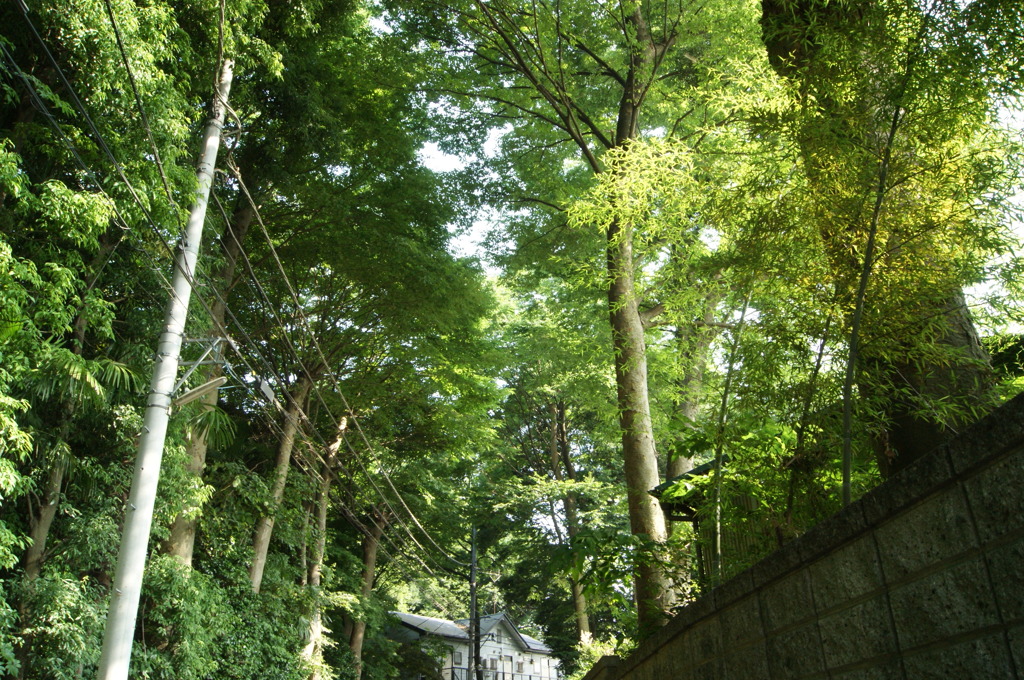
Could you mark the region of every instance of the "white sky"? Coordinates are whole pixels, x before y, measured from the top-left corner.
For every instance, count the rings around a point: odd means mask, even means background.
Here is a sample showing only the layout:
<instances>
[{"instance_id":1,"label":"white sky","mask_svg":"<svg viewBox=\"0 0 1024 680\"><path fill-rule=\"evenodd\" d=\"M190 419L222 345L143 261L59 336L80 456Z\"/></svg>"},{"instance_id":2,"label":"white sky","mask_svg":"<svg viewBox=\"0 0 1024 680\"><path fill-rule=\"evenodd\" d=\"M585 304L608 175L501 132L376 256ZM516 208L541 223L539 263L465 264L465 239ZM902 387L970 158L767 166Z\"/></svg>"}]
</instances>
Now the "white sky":
<instances>
[{"instance_id":1,"label":"white sky","mask_svg":"<svg viewBox=\"0 0 1024 680\"><path fill-rule=\"evenodd\" d=\"M456 236L450 243L449 248L456 257L476 257L484 267L485 271L492 275L496 275L498 271L488 264L486 251L483 246L484 239L498 224L500 216L492 211L483 209L467 232ZM419 152L420 160L429 170L440 173L464 170L476 157L460 157L443 152L436 143L427 142ZM511 130L511 125L503 128L495 128L490 131L483 145L484 157L494 157L497 153L502 137Z\"/></svg>"}]
</instances>

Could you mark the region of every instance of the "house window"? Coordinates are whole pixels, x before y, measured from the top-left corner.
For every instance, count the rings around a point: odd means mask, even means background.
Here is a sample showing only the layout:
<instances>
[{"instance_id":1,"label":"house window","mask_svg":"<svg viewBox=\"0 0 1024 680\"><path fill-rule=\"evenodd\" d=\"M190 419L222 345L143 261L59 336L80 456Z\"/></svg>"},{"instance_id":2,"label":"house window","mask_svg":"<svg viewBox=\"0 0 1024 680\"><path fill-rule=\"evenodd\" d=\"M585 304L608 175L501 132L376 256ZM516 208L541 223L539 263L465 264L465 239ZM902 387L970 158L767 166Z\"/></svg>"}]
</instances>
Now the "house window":
<instances>
[{"instance_id":1,"label":"house window","mask_svg":"<svg viewBox=\"0 0 1024 680\"><path fill-rule=\"evenodd\" d=\"M520 661L516 663L516 672L519 673L523 673L524 671L524 665L522 661Z\"/></svg>"},{"instance_id":2,"label":"house window","mask_svg":"<svg viewBox=\"0 0 1024 680\"><path fill-rule=\"evenodd\" d=\"M489 668L492 670L497 670L497 661L499 661L495 658L490 658L489 661Z\"/></svg>"},{"instance_id":3,"label":"house window","mask_svg":"<svg viewBox=\"0 0 1024 680\"><path fill-rule=\"evenodd\" d=\"M462 651L453 651L453 665L457 666L461 666L463 662L462 655Z\"/></svg>"}]
</instances>

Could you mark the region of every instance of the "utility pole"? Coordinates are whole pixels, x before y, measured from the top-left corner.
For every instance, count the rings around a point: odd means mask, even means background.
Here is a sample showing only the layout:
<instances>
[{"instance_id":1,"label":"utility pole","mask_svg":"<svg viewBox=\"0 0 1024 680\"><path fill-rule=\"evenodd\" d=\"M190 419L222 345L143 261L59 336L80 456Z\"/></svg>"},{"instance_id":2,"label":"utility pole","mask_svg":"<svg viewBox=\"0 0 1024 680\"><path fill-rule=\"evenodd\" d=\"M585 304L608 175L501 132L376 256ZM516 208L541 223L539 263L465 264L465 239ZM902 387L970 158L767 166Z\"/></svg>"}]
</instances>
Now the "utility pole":
<instances>
[{"instance_id":1,"label":"utility pole","mask_svg":"<svg viewBox=\"0 0 1024 680\"><path fill-rule=\"evenodd\" d=\"M477 550L476 527L471 528L470 592L470 624L471 660L469 672L470 679L483 680L483 671L480 654L480 638L477 596Z\"/></svg>"},{"instance_id":2,"label":"utility pole","mask_svg":"<svg viewBox=\"0 0 1024 680\"><path fill-rule=\"evenodd\" d=\"M173 291L166 310L164 329L160 336L126 513L106 624L98 675L99 680L124 680L128 679L130 659L162 458L188 308L201 238L233 73L233 60L227 59L223 64L211 113L204 130L203 149L197 168L198 187L182 241L176 255L172 283Z\"/></svg>"}]
</instances>

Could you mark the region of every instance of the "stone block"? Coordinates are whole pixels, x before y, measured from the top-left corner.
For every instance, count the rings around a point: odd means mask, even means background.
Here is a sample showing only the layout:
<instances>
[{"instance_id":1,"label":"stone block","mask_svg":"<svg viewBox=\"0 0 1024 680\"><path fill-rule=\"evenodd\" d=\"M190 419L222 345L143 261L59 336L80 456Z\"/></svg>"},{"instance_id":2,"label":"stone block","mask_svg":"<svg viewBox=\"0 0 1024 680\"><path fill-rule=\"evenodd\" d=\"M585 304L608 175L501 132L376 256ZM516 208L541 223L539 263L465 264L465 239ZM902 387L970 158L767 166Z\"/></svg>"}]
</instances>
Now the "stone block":
<instances>
[{"instance_id":1,"label":"stone block","mask_svg":"<svg viewBox=\"0 0 1024 680\"><path fill-rule=\"evenodd\" d=\"M858 502L863 507L864 519L868 526L875 526L890 519L902 510L916 504L943 486L952 484L954 480L953 472L944 448L940 447L916 461L873 490L863 496Z\"/></svg>"},{"instance_id":2,"label":"stone block","mask_svg":"<svg viewBox=\"0 0 1024 680\"><path fill-rule=\"evenodd\" d=\"M901 649L906 650L998 624L999 618L988 582L986 571L981 558L977 557L949 569L932 573L925 577L890 591L890 605Z\"/></svg>"},{"instance_id":3,"label":"stone block","mask_svg":"<svg viewBox=\"0 0 1024 680\"><path fill-rule=\"evenodd\" d=\"M674 638L685 634L685 632L670 636L666 634L666 630L662 628L651 637L643 640L631 654L621 661L620 674L628 674L632 678L633 669L650 659L656 657L667 649L671 649L674 643Z\"/></svg>"},{"instance_id":4,"label":"stone block","mask_svg":"<svg viewBox=\"0 0 1024 680\"><path fill-rule=\"evenodd\" d=\"M832 671L829 676L832 680L901 680L905 678L901 661L896 657L871 666L847 671Z\"/></svg>"},{"instance_id":5,"label":"stone block","mask_svg":"<svg viewBox=\"0 0 1024 680\"><path fill-rule=\"evenodd\" d=\"M807 569L793 573L764 589L760 595L760 606L765 633L771 633L779 629L813 619L815 611L810 584L810 577Z\"/></svg>"},{"instance_id":6,"label":"stone block","mask_svg":"<svg viewBox=\"0 0 1024 680\"><path fill-rule=\"evenodd\" d=\"M756 564L748 570L754 588L758 588L795 570L801 566L802 562L800 551L800 538L772 553Z\"/></svg>"},{"instance_id":7,"label":"stone block","mask_svg":"<svg viewBox=\"0 0 1024 680\"><path fill-rule=\"evenodd\" d=\"M810 568L813 598L819 614L841 607L850 600L879 591L883 588L884 582L877 549L872 534L867 534L844 546L835 552L824 557L811 564Z\"/></svg>"},{"instance_id":8,"label":"stone block","mask_svg":"<svg viewBox=\"0 0 1024 680\"><path fill-rule=\"evenodd\" d=\"M635 653L623 664L620 675L631 680L660 680L664 678L677 678L689 680L694 677L695 669L712 658L718 647L712 644L709 649L708 639L708 624L706 622L690 629L641 659Z\"/></svg>"},{"instance_id":9,"label":"stone block","mask_svg":"<svg viewBox=\"0 0 1024 680\"><path fill-rule=\"evenodd\" d=\"M1016 675L1001 631L986 636L954 644L947 644L928 648L919 652L905 655L904 661L907 677L916 680L945 680L956 679L1001 680L1015 680Z\"/></svg>"},{"instance_id":10,"label":"stone block","mask_svg":"<svg viewBox=\"0 0 1024 680\"><path fill-rule=\"evenodd\" d=\"M715 658L720 654L721 644L720 624L716 617L705 621L689 630L685 638L688 655L692 661L692 665L696 666Z\"/></svg>"},{"instance_id":11,"label":"stone block","mask_svg":"<svg viewBox=\"0 0 1024 680\"><path fill-rule=\"evenodd\" d=\"M1009 625L1024 623L1024 535L1018 535L1015 540L993 549L986 553L992 585L1004 622Z\"/></svg>"},{"instance_id":12,"label":"stone block","mask_svg":"<svg viewBox=\"0 0 1024 680\"><path fill-rule=\"evenodd\" d=\"M734 647L726 643L723 647L723 677L727 680L770 680L768 666L767 647L763 639L745 646Z\"/></svg>"},{"instance_id":13,"label":"stone block","mask_svg":"<svg viewBox=\"0 0 1024 680\"><path fill-rule=\"evenodd\" d=\"M617 673L622 661L619 656L609 656L607 655L600 658L597 662L583 678L582 680L612 680L617 677Z\"/></svg>"},{"instance_id":14,"label":"stone block","mask_svg":"<svg viewBox=\"0 0 1024 680\"><path fill-rule=\"evenodd\" d=\"M862 504L858 502L845 508L835 515L824 520L807 531L800 539L797 544L804 562L810 562L864 533L867 527Z\"/></svg>"},{"instance_id":15,"label":"stone block","mask_svg":"<svg viewBox=\"0 0 1024 680\"><path fill-rule=\"evenodd\" d=\"M890 585L944 560L969 551L977 545L967 506L960 489L953 486L915 506L905 513L878 527L875 534L886 580Z\"/></svg>"},{"instance_id":16,"label":"stone block","mask_svg":"<svg viewBox=\"0 0 1024 680\"><path fill-rule=\"evenodd\" d=\"M722 611L719 616L722 645L723 650L742 645L752 640L763 638L764 635L759 600L755 597L750 597Z\"/></svg>"},{"instance_id":17,"label":"stone block","mask_svg":"<svg viewBox=\"0 0 1024 680\"><path fill-rule=\"evenodd\" d=\"M631 680L658 680L665 677L692 678L691 672L695 662L684 653L682 647L678 645L660 650L658 654L648 657L645 661L630 672L628 676Z\"/></svg>"},{"instance_id":18,"label":"stone block","mask_svg":"<svg viewBox=\"0 0 1024 680\"><path fill-rule=\"evenodd\" d=\"M723 674L720 659L715 659L699 666L690 671L689 677L695 680L722 680ZM670 672L661 676L661 680L668 678L679 677Z\"/></svg>"},{"instance_id":19,"label":"stone block","mask_svg":"<svg viewBox=\"0 0 1024 680\"><path fill-rule=\"evenodd\" d=\"M1008 643L1010 648L1012 660L1013 660L1019 676L1024 676L1024 625L1011 628L1008 632Z\"/></svg>"},{"instance_id":20,"label":"stone block","mask_svg":"<svg viewBox=\"0 0 1024 680\"><path fill-rule=\"evenodd\" d=\"M658 657L649 657L645 662L633 665L626 666L619 669L616 677L631 680L657 680L659 676L658 670L654 665ZM686 678L685 674L677 674L677 677ZM476 680L472 678L468 680Z\"/></svg>"},{"instance_id":21,"label":"stone block","mask_svg":"<svg viewBox=\"0 0 1024 680\"><path fill-rule=\"evenodd\" d=\"M713 591L704 594L696 600L677 610L673 617L663 629L665 635L674 636L684 631L714 613L716 609Z\"/></svg>"},{"instance_id":22,"label":"stone block","mask_svg":"<svg viewBox=\"0 0 1024 680\"><path fill-rule=\"evenodd\" d=\"M999 456L1012 448L1019 448L1024 442L1024 395L1019 395L989 415L969 427L948 445L951 462L958 476L962 476L977 468L986 464L991 458Z\"/></svg>"},{"instance_id":23,"label":"stone block","mask_svg":"<svg viewBox=\"0 0 1024 680\"><path fill-rule=\"evenodd\" d=\"M681 644L677 642L673 645L671 653L662 655L662 663L655 666L658 673L654 678L679 677L693 677L697 668L713 660L718 650L717 640L714 639L713 631L708 630L708 625L704 624L688 634Z\"/></svg>"},{"instance_id":24,"label":"stone block","mask_svg":"<svg viewBox=\"0 0 1024 680\"><path fill-rule=\"evenodd\" d=\"M824 672L824 663L817 624L811 623L805 626L770 636L767 641L767 653L769 668L772 680L796 680Z\"/></svg>"},{"instance_id":25,"label":"stone block","mask_svg":"<svg viewBox=\"0 0 1024 680\"><path fill-rule=\"evenodd\" d=\"M819 620L819 628L826 667L832 669L874 659L880 662L899 651L890 617L888 601L883 594L875 598L842 610Z\"/></svg>"},{"instance_id":26,"label":"stone block","mask_svg":"<svg viewBox=\"0 0 1024 680\"><path fill-rule=\"evenodd\" d=\"M747 569L714 589L714 600L716 605L719 609L727 606L738 600L751 594L754 590L751 569Z\"/></svg>"},{"instance_id":27,"label":"stone block","mask_svg":"<svg viewBox=\"0 0 1024 680\"><path fill-rule=\"evenodd\" d=\"M963 485L975 519L979 540L984 545L1024 526L1024 450L1017 449L978 474L966 480Z\"/></svg>"},{"instance_id":28,"label":"stone block","mask_svg":"<svg viewBox=\"0 0 1024 680\"><path fill-rule=\"evenodd\" d=\"M707 593L695 601L676 610L672 617L665 626L655 632L647 639L643 641L633 653L623 661L623 673L632 673L632 667L638 665L652 655L662 654L664 649L672 647L682 643L678 642L690 634L690 631L706 619L715 615L716 610L713 593Z\"/></svg>"}]
</instances>

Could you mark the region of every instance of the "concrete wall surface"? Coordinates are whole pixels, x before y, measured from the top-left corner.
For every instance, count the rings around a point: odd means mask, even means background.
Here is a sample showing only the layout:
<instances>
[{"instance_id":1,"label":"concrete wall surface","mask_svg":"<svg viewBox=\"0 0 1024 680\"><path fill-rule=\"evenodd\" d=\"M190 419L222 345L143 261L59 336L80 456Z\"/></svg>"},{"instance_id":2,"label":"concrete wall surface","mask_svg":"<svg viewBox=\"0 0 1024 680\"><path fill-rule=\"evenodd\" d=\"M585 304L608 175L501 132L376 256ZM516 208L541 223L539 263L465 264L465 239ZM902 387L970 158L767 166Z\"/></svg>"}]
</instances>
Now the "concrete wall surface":
<instances>
[{"instance_id":1,"label":"concrete wall surface","mask_svg":"<svg viewBox=\"0 0 1024 680\"><path fill-rule=\"evenodd\" d=\"M585 680L787 680L791 679L878 680L950 679L955 680L1024 680L1024 395L1020 396L796 540L688 606L627 658L605 657L588 674Z\"/></svg>"}]
</instances>

